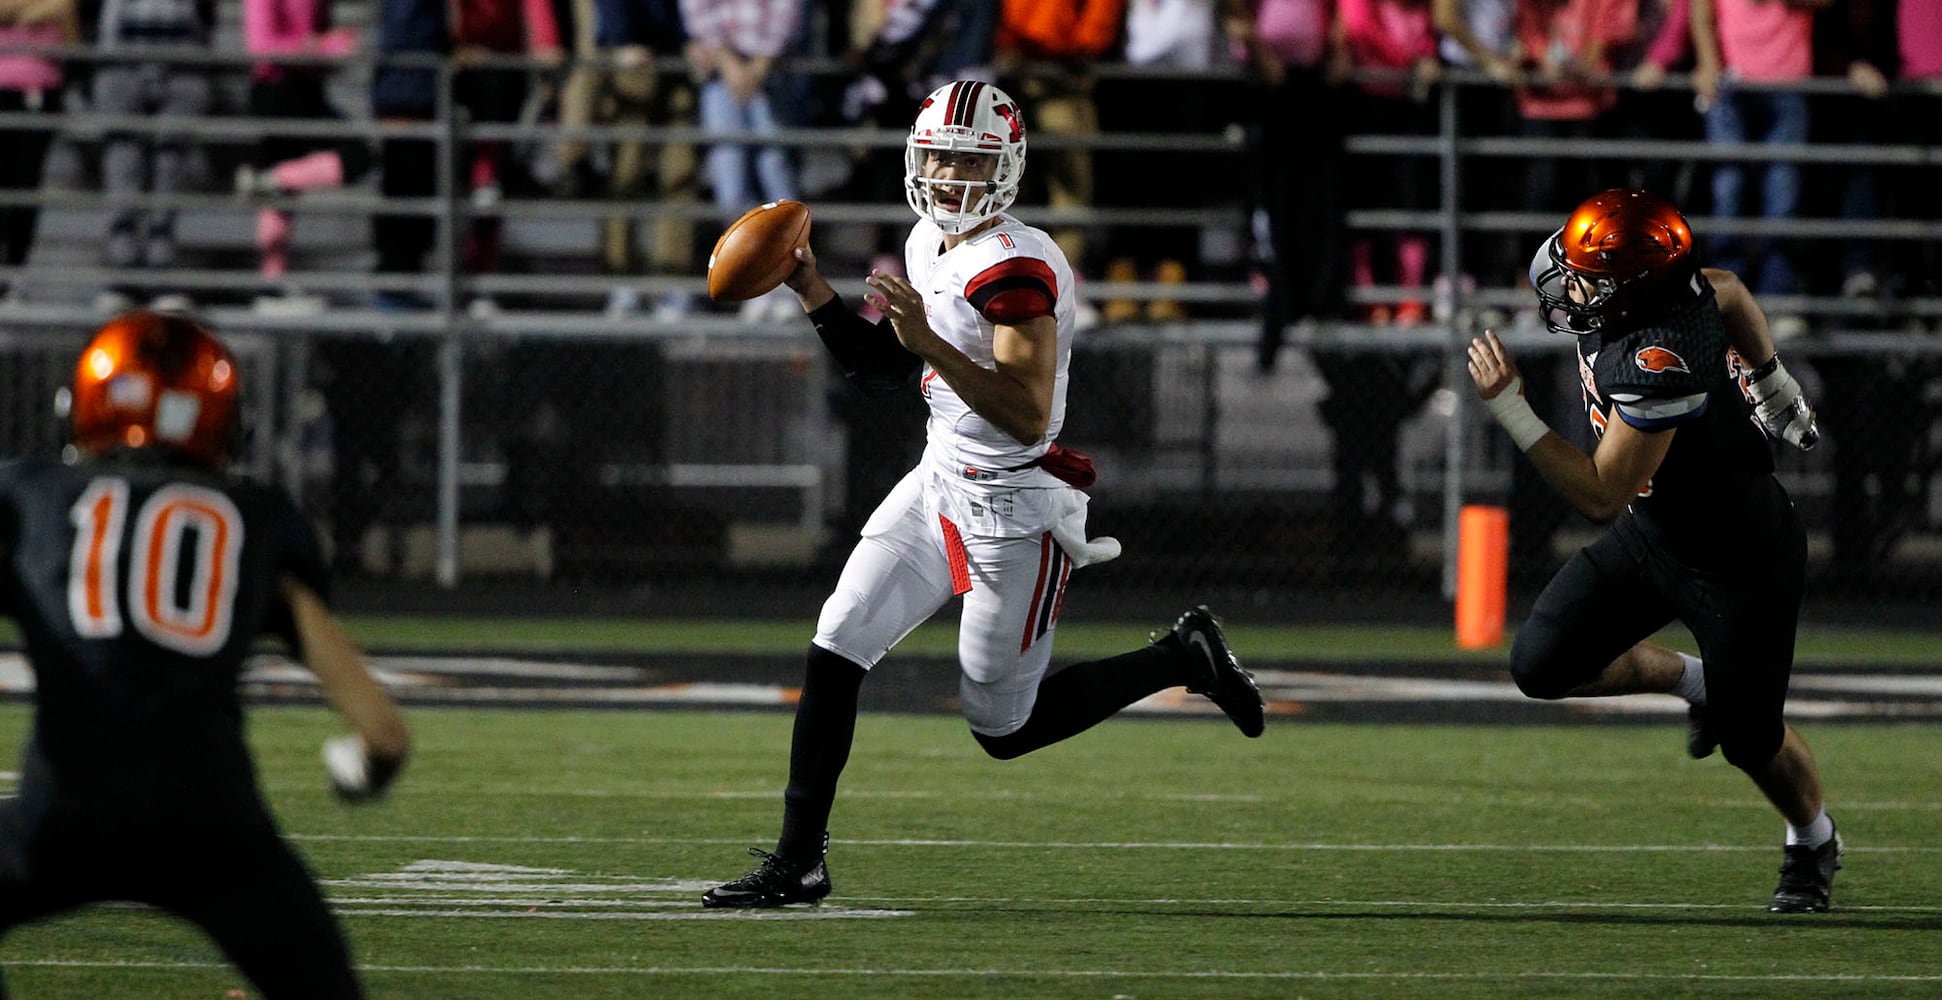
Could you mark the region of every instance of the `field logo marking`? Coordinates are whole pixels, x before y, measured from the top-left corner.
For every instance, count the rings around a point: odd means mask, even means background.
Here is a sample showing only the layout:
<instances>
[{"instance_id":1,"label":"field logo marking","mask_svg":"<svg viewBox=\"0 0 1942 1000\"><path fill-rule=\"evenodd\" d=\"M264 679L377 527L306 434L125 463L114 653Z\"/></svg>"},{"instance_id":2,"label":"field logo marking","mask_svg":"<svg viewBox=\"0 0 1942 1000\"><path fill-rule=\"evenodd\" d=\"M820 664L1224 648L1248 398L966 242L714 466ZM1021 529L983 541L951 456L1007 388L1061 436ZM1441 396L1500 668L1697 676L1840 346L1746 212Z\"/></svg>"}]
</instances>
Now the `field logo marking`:
<instances>
[{"instance_id":1,"label":"field logo marking","mask_svg":"<svg viewBox=\"0 0 1942 1000\"><path fill-rule=\"evenodd\" d=\"M319 881L331 890L332 907L343 916L457 917L494 919L521 918L565 920L724 920L882 919L915 915L915 911L830 905L757 911L703 910L699 895L720 880L588 874L568 869L424 858L393 871Z\"/></svg>"}]
</instances>

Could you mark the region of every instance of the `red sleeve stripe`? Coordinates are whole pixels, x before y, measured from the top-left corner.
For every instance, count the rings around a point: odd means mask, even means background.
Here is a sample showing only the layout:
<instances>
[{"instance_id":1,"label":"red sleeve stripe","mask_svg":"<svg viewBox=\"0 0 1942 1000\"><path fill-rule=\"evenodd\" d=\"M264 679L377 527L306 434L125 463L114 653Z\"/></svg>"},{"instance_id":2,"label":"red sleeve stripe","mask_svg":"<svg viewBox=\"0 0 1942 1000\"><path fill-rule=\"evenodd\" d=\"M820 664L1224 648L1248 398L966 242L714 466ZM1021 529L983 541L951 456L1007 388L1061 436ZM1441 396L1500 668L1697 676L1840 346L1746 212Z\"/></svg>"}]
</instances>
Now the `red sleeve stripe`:
<instances>
[{"instance_id":1,"label":"red sleeve stripe","mask_svg":"<svg viewBox=\"0 0 1942 1000\"><path fill-rule=\"evenodd\" d=\"M1026 257L1012 257L998 262L970 279L965 286L965 297L986 319L1007 322L1051 314L1057 300L1057 279L1049 265L1042 260ZM993 316L990 311L995 299L1002 297L1005 317ZM1020 316L1021 307L1029 314Z\"/></svg>"}]
</instances>

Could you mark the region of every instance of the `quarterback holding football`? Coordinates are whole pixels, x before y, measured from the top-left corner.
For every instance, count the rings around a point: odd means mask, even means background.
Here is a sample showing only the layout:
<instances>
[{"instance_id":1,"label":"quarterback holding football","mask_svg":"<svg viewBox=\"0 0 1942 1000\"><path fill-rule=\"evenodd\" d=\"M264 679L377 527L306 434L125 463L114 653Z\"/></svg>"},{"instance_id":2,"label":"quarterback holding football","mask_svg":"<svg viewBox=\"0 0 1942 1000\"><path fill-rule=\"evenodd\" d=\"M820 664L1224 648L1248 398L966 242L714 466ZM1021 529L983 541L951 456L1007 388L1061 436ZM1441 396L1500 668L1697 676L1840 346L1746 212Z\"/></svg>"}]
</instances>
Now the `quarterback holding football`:
<instances>
[{"instance_id":1,"label":"quarterback holding football","mask_svg":"<svg viewBox=\"0 0 1942 1000\"><path fill-rule=\"evenodd\" d=\"M755 870L704 895L710 907L765 907L820 900L830 892L827 826L840 774L849 756L861 682L892 646L956 597L963 597L958 656L963 711L974 737L990 756L1009 760L1077 734L1152 693L1178 685L1208 696L1251 738L1263 730L1265 705L1229 647L1218 621L1204 606L1189 610L1145 647L1103 660L1050 669L1053 637L1072 569L1118 556L1118 542L1084 533L1091 461L1057 444L1066 409L1076 301L1072 268L1050 236L1007 213L1019 190L1026 159L1026 129L1019 104L991 84L967 80L943 85L922 102L906 145L905 196L918 217L905 247L906 279L877 271L867 277L868 300L885 318L873 324L857 315L826 281L806 240L794 250L798 267L785 279L848 380L865 395L919 391L929 406L926 453L871 515L819 619L797 708L781 837Z\"/></svg>"}]
</instances>

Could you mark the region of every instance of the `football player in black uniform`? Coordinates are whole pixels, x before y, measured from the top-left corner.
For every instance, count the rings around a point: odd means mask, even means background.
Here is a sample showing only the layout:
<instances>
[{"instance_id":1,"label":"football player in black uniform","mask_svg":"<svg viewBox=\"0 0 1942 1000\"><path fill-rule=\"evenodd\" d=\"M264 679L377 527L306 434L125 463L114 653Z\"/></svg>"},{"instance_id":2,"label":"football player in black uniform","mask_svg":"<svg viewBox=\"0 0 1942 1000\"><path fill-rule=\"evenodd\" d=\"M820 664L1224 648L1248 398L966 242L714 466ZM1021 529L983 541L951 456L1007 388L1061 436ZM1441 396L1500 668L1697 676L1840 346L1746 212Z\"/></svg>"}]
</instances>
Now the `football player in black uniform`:
<instances>
[{"instance_id":1,"label":"football player in black uniform","mask_svg":"<svg viewBox=\"0 0 1942 1000\"><path fill-rule=\"evenodd\" d=\"M1589 456L1550 430L1523 399L1517 369L1494 333L1472 341L1467 367L1485 404L1550 484L1582 514L1611 527L1561 568L1541 594L1512 648L1512 673L1524 694L1547 699L1659 692L1680 694L1695 706L1688 751L1703 758L1718 744L1728 761L1748 774L1789 824L1773 912L1825 912L1842 843L1824 808L1816 764L1804 740L1782 721L1803 588L1805 535L1792 503L1774 476L1772 457L1762 431L1804 448L1818 439L1812 412L1775 354L1762 312L1732 273L1696 266L1688 223L1672 204L1642 191L1613 190L1586 199L1537 254L1530 274L1550 329L1575 336L1588 418L1599 443ZM1691 630L1702 656L1695 658L1643 641L1676 618Z\"/></svg>"},{"instance_id":2,"label":"football player in black uniform","mask_svg":"<svg viewBox=\"0 0 1942 1000\"><path fill-rule=\"evenodd\" d=\"M0 931L97 901L126 900L150 904L198 924L266 997L355 997L360 992L341 933L305 866L282 839L258 791L236 688L245 656L260 634L275 633L299 653L355 733L325 743L325 765L338 794L352 800L377 795L395 775L409 748L404 722L324 603L326 569L313 531L284 493L224 473L237 434L239 373L233 356L214 336L184 316L135 311L110 321L84 349L68 401L72 440L65 462L28 459L0 469L0 610L17 621L36 676L35 716L16 798L0 803Z\"/></svg>"}]
</instances>

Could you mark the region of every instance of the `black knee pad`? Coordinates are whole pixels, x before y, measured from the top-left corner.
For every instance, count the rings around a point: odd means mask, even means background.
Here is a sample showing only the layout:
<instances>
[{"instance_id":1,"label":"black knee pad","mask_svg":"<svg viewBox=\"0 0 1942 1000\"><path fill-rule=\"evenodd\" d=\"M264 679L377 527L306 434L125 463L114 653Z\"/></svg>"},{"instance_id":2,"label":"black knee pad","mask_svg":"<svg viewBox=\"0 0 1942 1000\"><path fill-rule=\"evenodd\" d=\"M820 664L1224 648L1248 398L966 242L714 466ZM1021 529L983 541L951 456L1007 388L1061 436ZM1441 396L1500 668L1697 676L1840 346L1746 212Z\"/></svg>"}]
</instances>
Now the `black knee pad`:
<instances>
[{"instance_id":1,"label":"black knee pad","mask_svg":"<svg viewBox=\"0 0 1942 1000\"><path fill-rule=\"evenodd\" d=\"M1578 672L1564 662L1556 629L1534 618L1520 628L1513 643L1510 659L1510 669L1513 679L1523 694L1533 699L1554 700L1563 698L1566 692L1579 683Z\"/></svg>"},{"instance_id":2,"label":"black knee pad","mask_svg":"<svg viewBox=\"0 0 1942 1000\"><path fill-rule=\"evenodd\" d=\"M1715 711L1713 724L1723 756L1731 765L1744 771L1751 771L1765 766L1777 755L1785 739L1785 724L1777 719L1763 719L1756 721L1734 721L1730 716L1722 721L1719 717L1724 713Z\"/></svg>"}]
</instances>

